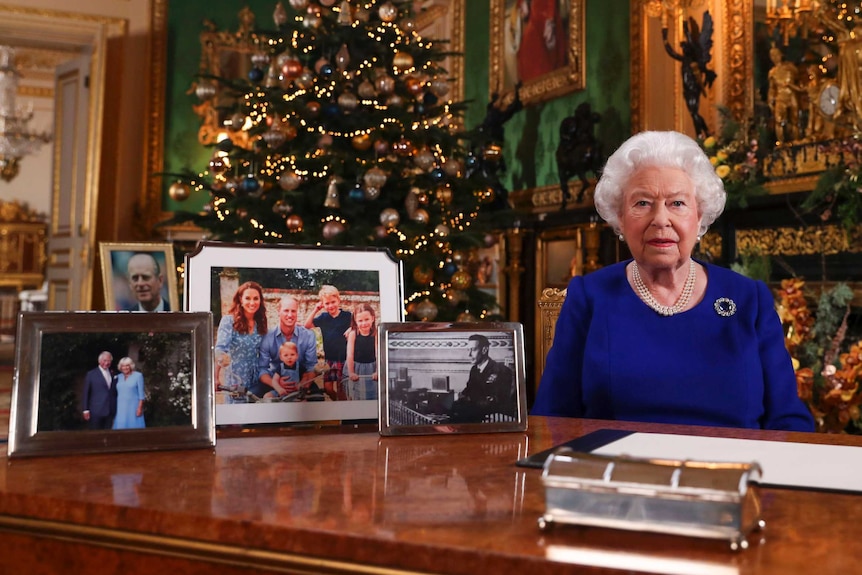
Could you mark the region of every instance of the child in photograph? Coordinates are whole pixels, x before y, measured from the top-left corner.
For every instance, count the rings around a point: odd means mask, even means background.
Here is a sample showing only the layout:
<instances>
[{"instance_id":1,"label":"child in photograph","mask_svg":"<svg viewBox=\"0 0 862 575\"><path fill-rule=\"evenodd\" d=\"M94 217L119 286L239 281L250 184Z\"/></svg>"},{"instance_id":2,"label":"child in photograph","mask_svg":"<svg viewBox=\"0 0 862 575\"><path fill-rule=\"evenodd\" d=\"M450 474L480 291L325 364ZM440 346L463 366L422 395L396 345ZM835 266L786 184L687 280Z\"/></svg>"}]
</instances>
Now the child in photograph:
<instances>
[{"instance_id":1,"label":"child in photograph","mask_svg":"<svg viewBox=\"0 0 862 575\"><path fill-rule=\"evenodd\" d=\"M347 400L347 395L341 384L343 376L344 363L347 357L347 336L352 324L352 313L341 309L340 292L333 286L324 284L319 291L319 301L308 317L305 323L305 328L310 329L317 326L320 330L323 343L324 357L330 368L323 376L325 393L332 400Z\"/></svg>"},{"instance_id":2,"label":"child in photograph","mask_svg":"<svg viewBox=\"0 0 862 575\"><path fill-rule=\"evenodd\" d=\"M298 362L299 354L297 343L286 341L279 348L279 362L276 367L272 377L273 390L264 394L264 398L274 398L283 397L291 393L298 391L300 378Z\"/></svg>"},{"instance_id":3,"label":"child in photograph","mask_svg":"<svg viewBox=\"0 0 862 575\"><path fill-rule=\"evenodd\" d=\"M377 344L376 316L373 307L367 303L361 303L354 308L352 326L347 339L347 358L345 364L347 375L349 394L350 400L376 400L378 396L376 383L378 379L376 358Z\"/></svg>"}]
</instances>

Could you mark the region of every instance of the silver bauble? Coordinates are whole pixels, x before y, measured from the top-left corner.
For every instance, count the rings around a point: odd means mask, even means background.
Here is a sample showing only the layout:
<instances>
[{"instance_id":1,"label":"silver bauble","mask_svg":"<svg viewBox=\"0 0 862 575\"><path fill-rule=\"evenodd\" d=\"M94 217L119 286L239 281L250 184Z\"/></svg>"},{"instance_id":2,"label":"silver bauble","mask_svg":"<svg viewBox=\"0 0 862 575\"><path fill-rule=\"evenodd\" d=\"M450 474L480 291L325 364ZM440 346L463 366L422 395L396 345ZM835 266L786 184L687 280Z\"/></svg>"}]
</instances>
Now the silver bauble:
<instances>
[{"instance_id":1,"label":"silver bauble","mask_svg":"<svg viewBox=\"0 0 862 575\"><path fill-rule=\"evenodd\" d=\"M281 174L278 179L279 186L286 191L292 191L297 189L302 182L302 178L292 170L287 170Z\"/></svg>"},{"instance_id":2,"label":"silver bauble","mask_svg":"<svg viewBox=\"0 0 862 575\"><path fill-rule=\"evenodd\" d=\"M386 208L380 212L380 223L385 226L389 228L393 228L397 226L400 221L400 217L397 210L393 208Z\"/></svg>"}]
</instances>

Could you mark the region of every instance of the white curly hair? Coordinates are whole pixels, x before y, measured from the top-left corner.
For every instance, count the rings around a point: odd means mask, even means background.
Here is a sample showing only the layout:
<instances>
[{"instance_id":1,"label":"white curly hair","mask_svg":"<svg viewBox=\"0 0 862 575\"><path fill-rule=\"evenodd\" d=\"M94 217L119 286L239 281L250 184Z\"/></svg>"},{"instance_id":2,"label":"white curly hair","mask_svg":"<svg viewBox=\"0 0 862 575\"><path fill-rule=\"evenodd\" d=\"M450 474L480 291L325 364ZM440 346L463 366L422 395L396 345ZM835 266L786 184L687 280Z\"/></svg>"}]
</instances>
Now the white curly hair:
<instances>
[{"instance_id":1,"label":"white curly hair","mask_svg":"<svg viewBox=\"0 0 862 575\"><path fill-rule=\"evenodd\" d=\"M693 181L698 210L702 217L699 232L701 237L713 222L722 214L726 200L726 193L722 182L703 150L693 139L676 131L646 131L637 134L625 141L608 159L594 193L594 201L597 212L616 232L620 232L619 224L625 187L633 174L644 167L668 167L682 169Z\"/></svg>"}]
</instances>

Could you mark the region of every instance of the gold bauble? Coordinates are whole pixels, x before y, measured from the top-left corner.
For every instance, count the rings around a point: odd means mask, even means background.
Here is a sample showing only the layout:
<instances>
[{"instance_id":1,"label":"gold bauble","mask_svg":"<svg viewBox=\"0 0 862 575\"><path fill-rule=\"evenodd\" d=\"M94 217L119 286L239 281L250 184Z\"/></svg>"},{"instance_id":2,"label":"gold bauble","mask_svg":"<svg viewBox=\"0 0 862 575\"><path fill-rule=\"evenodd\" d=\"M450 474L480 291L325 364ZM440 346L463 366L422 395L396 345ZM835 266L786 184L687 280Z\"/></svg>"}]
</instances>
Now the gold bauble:
<instances>
[{"instance_id":1,"label":"gold bauble","mask_svg":"<svg viewBox=\"0 0 862 575\"><path fill-rule=\"evenodd\" d=\"M472 283L472 279L469 273L463 270L458 270L453 274L451 279L451 283L454 288L458 290L464 290L470 287Z\"/></svg>"},{"instance_id":2,"label":"gold bauble","mask_svg":"<svg viewBox=\"0 0 862 575\"><path fill-rule=\"evenodd\" d=\"M355 135L352 139L352 145L356 150L360 151L364 151L368 150L371 146L372 142L371 137L367 134L362 133Z\"/></svg>"},{"instance_id":3,"label":"gold bauble","mask_svg":"<svg viewBox=\"0 0 862 575\"><path fill-rule=\"evenodd\" d=\"M391 23L397 18L398 14L398 10L396 6L391 2L387 1L378 8L378 14L380 18L383 22Z\"/></svg>"},{"instance_id":4,"label":"gold bauble","mask_svg":"<svg viewBox=\"0 0 862 575\"><path fill-rule=\"evenodd\" d=\"M440 203L444 205L448 205L452 201L453 193L451 188L448 185L439 187L436 191L435 195L437 199Z\"/></svg>"},{"instance_id":5,"label":"gold bauble","mask_svg":"<svg viewBox=\"0 0 862 575\"><path fill-rule=\"evenodd\" d=\"M292 233L296 233L302 231L303 227L303 221L301 217L295 214L291 214L286 220L286 226L288 230Z\"/></svg>"},{"instance_id":6,"label":"gold bauble","mask_svg":"<svg viewBox=\"0 0 862 575\"><path fill-rule=\"evenodd\" d=\"M490 161L498 161L502 154L502 149L500 145L494 144L489 144L483 151L483 156L485 160Z\"/></svg>"},{"instance_id":7,"label":"gold bauble","mask_svg":"<svg viewBox=\"0 0 862 575\"><path fill-rule=\"evenodd\" d=\"M190 195L190 187L188 184L181 182L174 182L169 188L169 195L172 200L180 202L185 201Z\"/></svg>"},{"instance_id":8,"label":"gold bauble","mask_svg":"<svg viewBox=\"0 0 862 575\"><path fill-rule=\"evenodd\" d=\"M430 268L420 265L413 269L413 279L418 283L422 285L426 285L431 282L434 276L433 272Z\"/></svg>"},{"instance_id":9,"label":"gold bauble","mask_svg":"<svg viewBox=\"0 0 862 575\"><path fill-rule=\"evenodd\" d=\"M396 51L393 57L393 65L397 70L402 71L406 70L412 67L414 63L414 59L409 53L401 51Z\"/></svg>"},{"instance_id":10,"label":"gold bauble","mask_svg":"<svg viewBox=\"0 0 862 575\"><path fill-rule=\"evenodd\" d=\"M429 213L424 209L416 209L411 218L418 223L423 224L427 224L430 218Z\"/></svg>"},{"instance_id":11,"label":"gold bauble","mask_svg":"<svg viewBox=\"0 0 862 575\"><path fill-rule=\"evenodd\" d=\"M436 318L438 311L436 304L426 298L417 304L414 310L415 316L422 321L432 321Z\"/></svg>"}]
</instances>

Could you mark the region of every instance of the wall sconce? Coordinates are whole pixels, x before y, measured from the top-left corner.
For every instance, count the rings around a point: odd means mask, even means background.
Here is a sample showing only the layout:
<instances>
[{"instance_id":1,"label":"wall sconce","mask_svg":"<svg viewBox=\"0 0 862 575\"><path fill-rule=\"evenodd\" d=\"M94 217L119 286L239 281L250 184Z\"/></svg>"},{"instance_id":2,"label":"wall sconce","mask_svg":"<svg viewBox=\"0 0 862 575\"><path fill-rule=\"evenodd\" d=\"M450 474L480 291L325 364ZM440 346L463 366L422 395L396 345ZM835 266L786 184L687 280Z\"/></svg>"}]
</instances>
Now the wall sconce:
<instances>
[{"instance_id":1,"label":"wall sconce","mask_svg":"<svg viewBox=\"0 0 862 575\"><path fill-rule=\"evenodd\" d=\"M814 9L810 0L767 0L766 23L771 33L776 29L780 31L784 46L788 45L790 36L800 33L804 37L808 35L808 30L813 14Z\"/></svg>"}]
</instances>

